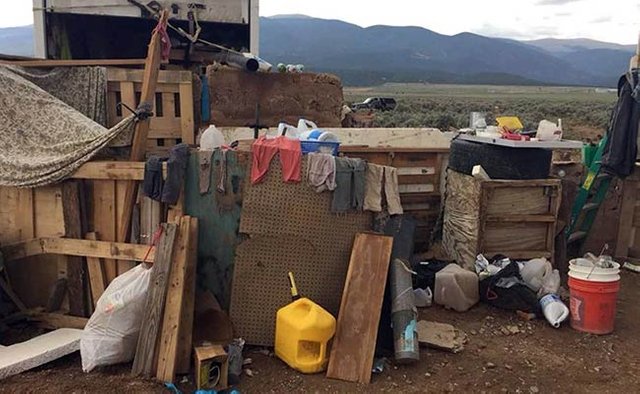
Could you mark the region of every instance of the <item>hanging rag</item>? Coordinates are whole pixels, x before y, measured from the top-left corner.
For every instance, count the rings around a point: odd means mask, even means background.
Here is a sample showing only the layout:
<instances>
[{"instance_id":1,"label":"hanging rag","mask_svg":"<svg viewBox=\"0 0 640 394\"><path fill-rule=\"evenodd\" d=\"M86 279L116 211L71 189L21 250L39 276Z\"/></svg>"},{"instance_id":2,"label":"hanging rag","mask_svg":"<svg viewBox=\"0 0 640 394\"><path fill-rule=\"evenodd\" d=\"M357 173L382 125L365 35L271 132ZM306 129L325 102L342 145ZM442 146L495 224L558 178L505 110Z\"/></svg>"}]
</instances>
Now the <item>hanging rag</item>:
<instances>
[{"instance_id":1,"label":"hanging rag","mask_svg":"<svg viewBox=\"0 0 640 394\"><path fill-rule=\"evenodd\" d=\"M403 213L403 209L401 203L399 192L398 183L397 168L388 166L385 166L384 171L384 182L385 194L387 205L388 210L390 215L397 215Z\"/></svg>"},{"instance_id":2,"label":"hanging rag","mask_svg":"<svg viewBox=\"0 0 640 394\"><path fill-rule=\"evenodd\" d=\"M163 189L161 201L174 206L179 200L181 190L184 184L184 178L188 162L189 152L189 144L182 143L171 147L169 154L169 158L167 162L167 178Z\"/></svg>"},{"instance_id":3,"label":"hanging rag","mask_svg":"<svg viewBox=\"0 0 640 394\"><path fill-rule=\"evenodd\" d=\"M219 181L217 187L217 191L224 194L226 193L227 171L227 149L223 148L221 152L221 161L220 166Z\"/></svg>"},{"instance_id":4,"label":"hanging rag","mask_svg":"<svg viewBox=\"0 0 640 394\"><path fill-rule=\"evenodd\" d=\"M143 192L146 196L156 201L160 201L162 196L163 188L163 177L162 160L156 156L151 156L145 164L143 184L142 183Z\"/></svg>"},{"instance_id":5,"label":"hanging rag","mask_svg":"<svg viewBox=\"0 0 640 394\"><path fill-rule=\"evenodd\" d=\"M336 165L335 158L332 154L316 153L309 153L307 156L308 160L307 167L307 176L309 184L314 187L317 193L320 193L326 190L334 191L336 187Z\"/></svg>"},{"instance_id":6,"label":"hanging rag","mask_svg":"<svg viewBox=\"0 0 640 394\"><path fill-rule=\"evenodd\" d=\"M638 70L633 70L620 78L618 85L618 101L612 112L608 130L608 139L603 154L601 169L606 173L620 177L625 177L633 173L638 155L638 130L640 123L640 84Z\"/></svg>"},{"instance_id":7,"label":"hanging rag","mask_svg":"<svg viewBox=\"0 0 640 394\"><path fill-rule=\"evenodd\" d=\"M337 213L343 213L352 210L362 211L363 210L365 190L365 176L366 162L361 159L356 159L340 157L335 157L336 167L336 188L334 192L332 203L332 212Z\"/></svg>"},{"instance_id":8,"label":"hanging rag","mask_svg":"<svg viewBox=\"0 0 640 394\"><path fill-rule=\"evenodd\" d=\"M384 171L384 166L368 163L365 178L365 185L364 210L375 212L382 212L382 207L381 201L382 199L382 190Z\"/></svg>"},{"instance_id":9,"label":"hanging rag","mask_svg":"<svg viewBox=\"0 0 640 394\"><path fill-rule=\"evenodd\" d=\"M261 136L252 144L252 156L251 183L254 184L261 182L268 172L271 161L276 154L279 153L282 167L283 181L288 182L299 182L301 179L301 166L302 154L300 141L281 136L274 138L268 138L265 136Z\"/></svg>"},{"instance_id":10,"label":"hanging rag","mask_svg":"<svg viewBox=\"0 0 640 394\"><path fill-rule=\"evenodd\" d=\"M200 194L208 194L210 187L210 177L212 168L211 163L212 156L214 152L212 151L204 151L198 150L197 155L198 160L199 190Z\"/></svg>"}]
</instances>

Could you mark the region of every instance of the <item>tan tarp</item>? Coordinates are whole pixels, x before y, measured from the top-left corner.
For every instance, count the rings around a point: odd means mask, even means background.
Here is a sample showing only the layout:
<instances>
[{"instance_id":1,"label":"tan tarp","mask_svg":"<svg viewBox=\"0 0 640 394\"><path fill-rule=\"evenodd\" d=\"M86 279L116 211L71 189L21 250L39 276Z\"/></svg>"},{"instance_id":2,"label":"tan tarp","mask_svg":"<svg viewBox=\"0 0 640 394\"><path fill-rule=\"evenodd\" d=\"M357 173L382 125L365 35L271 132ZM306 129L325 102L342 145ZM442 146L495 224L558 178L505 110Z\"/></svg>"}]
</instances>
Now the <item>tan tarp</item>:
<instances>
[{"instance_id":1,"label":"tan tarp","mask_svg":"<svg viewBox=\"0 0 640 394\"><path fill-rule=\"evenodd\" d=\"M110 129L105 128L21 76L16 70L5 66L0 66L0 186L36 187L58 182L68 177L82 165L118 136L132 132L136 117L132 115Z\"/></svg>"}]
</instances>

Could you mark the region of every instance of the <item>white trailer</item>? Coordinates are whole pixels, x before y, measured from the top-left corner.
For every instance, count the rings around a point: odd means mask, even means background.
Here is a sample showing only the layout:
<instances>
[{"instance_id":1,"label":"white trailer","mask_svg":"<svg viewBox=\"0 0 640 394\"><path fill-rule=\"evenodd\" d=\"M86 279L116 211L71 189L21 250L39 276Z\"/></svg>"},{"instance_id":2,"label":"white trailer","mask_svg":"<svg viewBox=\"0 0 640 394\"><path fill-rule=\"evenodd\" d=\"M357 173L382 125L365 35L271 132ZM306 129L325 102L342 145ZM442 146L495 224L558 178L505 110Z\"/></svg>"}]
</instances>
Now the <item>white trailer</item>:
<instances>
[{"instance_id":1,"label":"white trailer","mask_svg":"<svg viewBox=\"0 0 640 394\"><path fill-rule=\"evenodd\" d=\"M82 58L109 57L107 53L96 55L96 51L81 50L94 45L104 47L103 37L112 37L123 30L134 28L136 21L140 21L139 29L147 29L151 22L151 18L147 10L161 7L170 10L170 22L185 27L189 22L189 12L195 13L196 18L202 28L202 36L217 39L215 43L238 49L248 50L257 55L259 51L259 0L74 0L33 0L35 55L41 58L69 58L69 51L80 53ZM119 45L126 47L128 41L120 39ZM94 28L101 31L91 32ZM80 40L83 44L76 44ZM110 56L115 58L124 56ZM69 42L61 44L65 40Z\"/></svg>"}]
</instances>

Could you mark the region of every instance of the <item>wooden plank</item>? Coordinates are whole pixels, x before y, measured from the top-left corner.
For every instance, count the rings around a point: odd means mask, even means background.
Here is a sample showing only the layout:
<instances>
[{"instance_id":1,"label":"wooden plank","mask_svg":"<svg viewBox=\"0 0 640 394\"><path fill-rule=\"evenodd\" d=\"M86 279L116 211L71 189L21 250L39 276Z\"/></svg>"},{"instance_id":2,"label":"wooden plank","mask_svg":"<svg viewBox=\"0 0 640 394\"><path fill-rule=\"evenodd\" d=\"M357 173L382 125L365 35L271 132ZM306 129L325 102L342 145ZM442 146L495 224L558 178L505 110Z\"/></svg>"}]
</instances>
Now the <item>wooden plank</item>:
<instances>
[{"instance_id":1,"label":"wooden plank","mask_svg":"<svg viewBox=\"0 0 640 394\"><path fill-rule=\"evenodd\" d=\"M135 376L141 375L149 377L156 372L156 356L159 343L159 333L162 325L165 302L171 269L172 253L176 236L177 224L162 224L163 231L158 244L152 273L142 322L141 331L145 335L141 335L138 341L131 374Z\"/></svg>"},{"instance_id":2,"label":"wooden plank","mask_svg":"<svg viewBox=\"0 0 640 394\"><path fill-rule=\"evenodd\" d=\"M34 197L34 189L25 188L17 189L17 202L15 216L16 224L19 236L21 240L31 239L35 237L35 220Z\"/></svg>"},{"instance_id":3,"label":"wooden plank","mask_svg":"<svg viewBox=\"0 0 640 394\"><path fill-rule=\"evenodd\" d=\"M435 188L434 184L399 184L398 187L399 194L427 193L434 192Z\"/></svg>"},{"instance_id":4,"label":"wooden plank","mask_svg":"<svg viewBox=\"0 0 640 394\"><path fill-rule=\"evenodd\" d=\"M158 31L154 31L150 42L142 80L143 84L140 101L141 105L147 105L153 103L158 78L161 55L161 36ZM138 182L132 181L128 181L126 186L123 209L120 218L117 240L122 241L126 241L129 237L133 210L138 194ZM140 161L144 160L150 122L148 118L137 123L135 129L130 156L130 161ZM168 15L167 11L162 11L158 25L166 27Z\"/></svg>"},{"instance_id":5,"label":"wooden plank","mask_svg":"<svg viewBox=\"0 0 640 394\"><path fill-rule=\"evenodd\" d=\"M184 296L195 296L187 287L193 288L195 284L195 277L192 266L195 262L192 258L193 250L192 243L197 242L191 238L195 235L191 228L192 222L190 216L183 216L180 220L179 229L173 251L172 266L169 278L169 285L166 297L166 301L158 354L157 378L164 382L173 382L176 374L180 341L181 337L186 340L186 331L191 332L193 321L193 301L188 302ZM190 317L190 321L182 321L183 316ZM184 310L189 307L191 308L190 314ZM188 348L191 349L191 343Z\"/></svg>"},{"instance_id":6,"label":"wooden plank","mask_svg":"<svg viewBox=\"0 0 640 394\"><path fill-rule=\"evenodd\" d=\"M39 327L48 329L72 328L77 329L84 329L88 321L88 318L67 315L56 313L52 313L36 312L29 315L28 319L37 322Z\"/></svg>"},{"instance_id":7,"label":"wooden plank","mask_svg":"<svg viewBox=\"0 0 640 394\"><path fill-rule=\"evenodd\" d=\"M87 266L92 300L95 307L100 297L104 292L106 285L102 261L98 258L92 257L87 257ZM86 235L85 238L93 241L97 240L97 236L95 232L91 232Z\"/></svg>"},{"instance_id":8,"label":"wooden plank","mask_svg":"<svg viewBox=\"0 0 640 394\"><path fill-rule=\"evenodd\" d=\"M119 259L144 262L143 261L147 255L146 262L152 261L155 255L154 250L147 245L143 245L113 242L107 241L97 241L78 239L54 238L42 238L43 248L44 253L58 254L72 256L80 256L109 259Z\"/></svg>"},{"instance_id":9,"label":"wooden plank","mask_svg":"<svg viewBox=\"0 0 640 394\"><path fill-rule=\"evenodd\" d=\"M192 80L187 83L181 83L179 88L180 90L180 106L181 134L182 142L191 145L195 144L194 108Z\"/></svg>"},{"instance_id":10,"label":"wooden plank","mask_svg":"<svg viewBox=\"0 0 640 394\"><path fill-rule=\"evenodd\" d=\"M125 199L129 181L115 181L116 198L116 228L118 228L122 220L125 209ZM118 276L126 272L135 266L135 262L128 260L118 260L116 263ZM120 238L117 238L118 242L130 242L129 238L124 239ZM131 220L133 220L133 210L132 212ZM134 204L137 203L138 199L137 197ZM131 224L130 226L130 232L131 230ZM136 241L131 243L137 243Z\"/></svg>"},{"instance_id":11,"label":"wooden plank","mask_svg":"<svg viewBox=\"0 0 640 394\"><path fill-rule=\"evenodd\" d=\"M81 166L72 176L72 178L77 179L106 180L131 180L142 181L144 178L144 171L145 163L143 162L115 161L97 161L93 162L88 162ZM166 174L166 164L164 167Z\"/></svg>"},{"instance_id":12,"label":"wooden plank","mask_svg":"<svg viewBox=\"0 0 640 394\"><path fill-rule=\"evenodd\" d=\"M2 245L1 248L2 254L5 261L11 261L23 259L31 256L35 256L39 255L44 254L43 245L41 239L30 239L32 240L23 241L10 244Z\"/></svg>"},{"instance_id":13,"label":"wooden plank","mask_svg":"<svg viewBox=\"0 0 640 394\"><path fill-rule=\"evenodd\" d=\"M183 306L180 320L182 325L179 332L178 345L178 352L176 362L176 373L181 374L187 374L190 370L193 342L192 338L194 322L195 306L196 281L198 240L198 218L191 217L190 232L187 259L187 267L185 277L185 284L183 298Z\"/></svg>"},{"instance_id":14,"label":"wooden plank","mask_svg":"<svg viewBox=\"0 0 640 394\"><path fill-rule=\"evenodd\" d=\"M382 303L393 242L393 237L364 233L358 233L355 238L344 288L337 324L337 329L333 344L326 377L368 384L370 380Z\"/></svg>"},{"instance_id":15,"label":"wooden plank","mask_svg":"<svg viewBox=\"0 0 640 394\"><path fill-rule=\"evenodd\" d=\"M144 79L144 70L139 70L120 68L109 68L107 71L107 79L110 81L142 83ZM189 71L185 71L169 70L165 71L163 70L158 72L157 82L163 84L178 84L187 82L192 83L192 73Z\"/></svg>"},{"instance_id":16,"label":"wooden plank","mask_svg":"<svg viewBox=\"0 0 640 394\"><path fill-rule=\"evenodd\" d=\"M82 237L83 229L81 206L80 185L78 181L71 180L62 183L62 203L64 219L65 233L66 237L78 239ZM67 258L67 278L70 313L75 316L85 316L87 302L85 298L85 264L84 259L80 256L71 256Z\"/></svg>"},{"instance_id":17,"label":"wooden plank","mask_svg":"<svg viewBox=\"0 0 640 394\"><path fill-rule=\"evenodd\" d=\"M96 180L92 182L93 184L93 213L94 231L100 235L100 239L104 241L117 241L117 220L116 185L115 181L107 180ZM117 268L116 261L112 260L106 260L102 262L107 284L117 277Z\"/></svg>"},{"instance_id":18,"label":"wooden plank","mask_svg":"<svg viewBox=\"0 0 640 394\"><path fill-rule=\"evenodd\" d=\"M493 222L533 222L537 223L539 222L552 223L556 223L556 217L553 215L526 215L528 214L520 215L516 215L508 214L506 215L487 215L486 221Z\"/></svg>"},{"instance_id":19,"label":"wooden plank","mask_svg":"<svg viewBox=\"0 0 640 394\"><path fill-rule=\"evenodd\" d=\"M635 206L637 199L638 181L626 180L624 182L622 199L620 209L620 218L617 241L615 249L615 256L627 256L630 244L631 232L634 220Z\"/></svg>"},{"instance_id":20,"label":"wooden plank","mask_svg":"<svg viewBox=\"0 0 640 394\"><path fill-rule=\"evenodd\" d=\"M71 59L67 60L63 59L59 60L45 59L40 59L38 60L22 60L12 61L0 60L0 64L13 65L23 67L64 67L87 66L120 66L145 65L145 59Z\"/></svg>"}]
</instances>

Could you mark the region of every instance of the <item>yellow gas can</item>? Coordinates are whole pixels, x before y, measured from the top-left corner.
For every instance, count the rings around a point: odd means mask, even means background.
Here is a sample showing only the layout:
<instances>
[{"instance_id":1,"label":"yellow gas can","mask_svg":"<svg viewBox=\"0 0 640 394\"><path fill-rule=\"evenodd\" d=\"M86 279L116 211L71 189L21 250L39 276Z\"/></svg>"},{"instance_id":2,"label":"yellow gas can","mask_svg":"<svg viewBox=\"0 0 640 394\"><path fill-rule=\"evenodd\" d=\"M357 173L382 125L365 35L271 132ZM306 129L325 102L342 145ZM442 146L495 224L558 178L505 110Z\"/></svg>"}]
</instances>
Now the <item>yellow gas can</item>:
<instances>
[{"instance_id":1,"label":"yellow gas can","mask_svg":"<svg viewBox=\"0 0 640 394\"><path fill-rule=\"evenodd\" d=\"M299 298L291 273L289 276L292 283L292 289L293 297L298 299L277 311L276 319L275 346L275 354L292 368L304 373L315 373L323 371L326 367L328 361L327 348L328 343L335 333L336 321L332 315L320 306L307 298Z\"/></svg>"}]
</instances>

